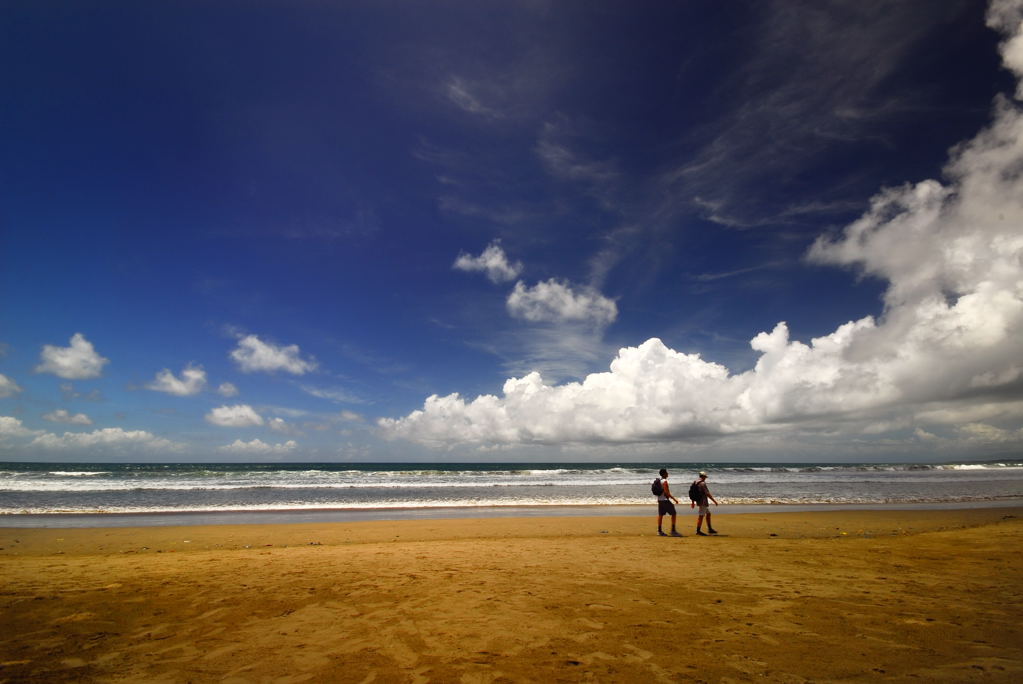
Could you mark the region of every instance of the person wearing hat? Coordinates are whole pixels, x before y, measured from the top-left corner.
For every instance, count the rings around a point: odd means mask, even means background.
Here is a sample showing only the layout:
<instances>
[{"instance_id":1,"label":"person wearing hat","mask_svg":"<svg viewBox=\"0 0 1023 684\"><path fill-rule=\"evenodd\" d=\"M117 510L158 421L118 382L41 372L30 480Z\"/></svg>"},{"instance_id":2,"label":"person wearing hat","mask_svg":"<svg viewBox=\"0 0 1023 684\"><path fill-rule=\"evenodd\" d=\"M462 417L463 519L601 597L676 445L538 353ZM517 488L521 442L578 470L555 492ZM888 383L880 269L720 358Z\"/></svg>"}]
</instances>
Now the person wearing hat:
<instances>
[{"instance_id":1,"label":"person wearing hat","mask_svg":"<svg viewBox=\"0 0 1023 684\"><path fill-rule=\"evenodd\" d=\"M711 514L709 508L709 501L713 501L715 506L719 505L710 492L706 484L707 473L702 471L698 473L699 479L694 481L691 487L691 494L696 493L696 498L690 497L692 499L691 508L699 506L698 510L699 514L696 531L697 536L707 536L701 529L705 516L708 527L708 532L713 535L718 533L711 525Z\"/></svg>"}]
</instances>

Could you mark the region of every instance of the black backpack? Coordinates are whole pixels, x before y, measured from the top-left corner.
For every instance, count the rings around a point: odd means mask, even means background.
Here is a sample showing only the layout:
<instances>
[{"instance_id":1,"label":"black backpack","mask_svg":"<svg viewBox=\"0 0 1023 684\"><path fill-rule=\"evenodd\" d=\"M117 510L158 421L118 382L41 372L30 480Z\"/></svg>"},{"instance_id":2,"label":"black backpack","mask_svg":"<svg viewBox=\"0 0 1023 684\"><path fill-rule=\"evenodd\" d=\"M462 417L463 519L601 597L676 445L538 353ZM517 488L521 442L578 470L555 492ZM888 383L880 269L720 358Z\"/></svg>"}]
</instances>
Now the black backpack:
<instances>
[{"instance_id":1,"label":"black backpack","mask_svg":"<svg viewBox=\"0 0 1023 684\"><path fill-rule=\"evenodd\" d=\"M661 496L663 493L663 488L661 478L657 477L653 482L651 486L651 490L654 496Z\"/></svg>"},{"instance_id":2,"label":"black backpack","mask_svg":"<svg viewBox=\"0 0 1023 684\"><path fill-rule=\"evenodd\" d=\"M702 492L699 480L695 480L690 486L688 495L691 501L695 503L699 503L702 497Z\"/></svg>"}]
</instances>

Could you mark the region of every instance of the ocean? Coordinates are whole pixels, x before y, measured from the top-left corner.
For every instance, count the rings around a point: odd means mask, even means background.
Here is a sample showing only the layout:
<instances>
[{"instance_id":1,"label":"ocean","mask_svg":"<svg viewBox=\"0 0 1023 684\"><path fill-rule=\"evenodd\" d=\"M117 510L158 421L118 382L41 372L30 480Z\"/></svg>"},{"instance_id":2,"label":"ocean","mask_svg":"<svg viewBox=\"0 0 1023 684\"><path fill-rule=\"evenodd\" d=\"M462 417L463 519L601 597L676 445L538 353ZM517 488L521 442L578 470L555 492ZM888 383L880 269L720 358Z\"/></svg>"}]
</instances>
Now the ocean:
<instances>
[{"instance_id":1,"label":"ocean","mask_svg":"<svg viewBox=\"0 0 1023 684\"><path fill-rule=\"evenodd\" d=\"M1023 460L984 463L884 464L777 463L661 464L638 463L370 464L307 463L292 464L0 463L0 526L42 525L56 517L101 526L115 514L146 523L142 515L209 514L333 512L333 519L388 518L453 516L506 514L515 510L548 511L577 506L604 513L653 503L650 485L660 467L668 467L674 495L684 502L689 484L700 470L708 471L711 491L723 506L789 508L795 505L978 505L1009 502L1023 503Z\"/></svg>"}]
</instances>

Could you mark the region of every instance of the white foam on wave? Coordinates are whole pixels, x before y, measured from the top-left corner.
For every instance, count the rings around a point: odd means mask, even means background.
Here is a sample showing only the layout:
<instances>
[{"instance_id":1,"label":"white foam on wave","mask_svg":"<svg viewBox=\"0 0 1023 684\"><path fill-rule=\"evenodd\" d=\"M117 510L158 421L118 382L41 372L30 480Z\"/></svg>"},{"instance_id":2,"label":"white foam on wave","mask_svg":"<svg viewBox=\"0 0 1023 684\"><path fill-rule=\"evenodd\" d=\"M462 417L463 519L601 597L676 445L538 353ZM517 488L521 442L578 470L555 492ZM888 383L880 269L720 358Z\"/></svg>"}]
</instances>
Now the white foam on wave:
<instances>
[{"instance_id":1,"label":"white foam on wave","mask_svg":"<svg viewBox=\"0 0 1023 684\"><path fill-rule=\"evenodd\" d=\"M550 479L506 478L479 481L453 480L449 478L412 481L383 480L339 481L310 480L304 481L283 481L272 478L251 479L233 478L229 481L217 482L213 480L123 479L105 479L85 480L74 478L65 480L12 478L0 477L0 491L53 493L62 492L141 491L204 491L260 489L299 490L364 489L369 490L449 488L453 489L533 487L645 486L632 478L573 479L569 478Z\"/></svg>"},{"instance_id":2,"label":"white foam on wave","mask_svg":"<svg viewBox=\"0 0 1023 684\"><path fill-rule=\"evenodd\" d=\"M1007 467L1001 464L949 464L951 465L942 466L942 469L953 470L988 470L994 468L1002 468Z\"/></svg>"},{"instance_id":3,"label":"white foam on wave","mask_svg":"<svg viewBox=\"0 0 1023 684\"><path fill-rule=\"evenodd\" d=\"M446 499L415 501L402 500L363 502L312 503L308 502L281 502L270 504L230 504L222 506L202 505L192 505L176 507L160 506L86 506L32 507L17 509L0 508L0 515L139 513L182 513L238 511L245 512L275 511L342 510L464 508L482 508L564 506L608 506L644 504L651 502L647 499L609 499L597 497L578 497L550 500L531 498L494 500L473 498L459 499Z\"/></svg>"}]
</instances>

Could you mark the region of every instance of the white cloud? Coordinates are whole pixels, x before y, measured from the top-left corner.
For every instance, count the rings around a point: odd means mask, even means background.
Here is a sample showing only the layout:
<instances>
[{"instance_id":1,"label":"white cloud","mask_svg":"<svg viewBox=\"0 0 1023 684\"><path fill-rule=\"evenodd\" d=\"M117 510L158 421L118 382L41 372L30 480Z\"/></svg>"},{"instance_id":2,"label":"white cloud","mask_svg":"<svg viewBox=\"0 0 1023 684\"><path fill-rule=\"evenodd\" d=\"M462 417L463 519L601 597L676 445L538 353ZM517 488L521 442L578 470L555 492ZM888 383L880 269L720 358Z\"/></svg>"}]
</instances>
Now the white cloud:
<instances>
[{"instance_id":1,"label":"white cloud","mask_svg":"<svg viewBox=\"0 0 1023 684\"><path fill-rule=\"evenodd\" d=\"M205 417L208 423L225 427L242 427L264 425L264 420L250 405L239 405L229 406L225 405L212 409Z\"/></svg>"},{"instance_id":2,"label":"white cloud","mask_svg":"<svg viewBox=\"0 0 1023 684\"><path fill-rule=\"evenodd\" d=\"M901 430L917 422L915 434L926 436L937 405L964 416L968 406L999 404L1017 393L1023 377L1023 175L1023 112L1004 98L998 98L991 126L952 150L945 172L946 184L933 180L882 191L873 199L869 210L838 237L818 240L807 256L814 262L856 267L887 281L884 315L846 322L831 333L805 343L791 339L785 322L752 338L751 347L760 354L754 369L734 375L724 366L667 348L658 338L619 351L608 372L589 374L583 381L552 386L536 372L506 381L502 396L484 395L468 402L457 394L429 397L422 408L402 418L378 421L385 435L432 445L460 443L627 443L690 440L752 432L794 434L801 430ZM519 282L508 309L528 320L558 320L569 311L590 312L591 304L571 297L568 289L551 280L546 289L526 290ZM966 439L991 443L1018 439L1017 431L976 422L962 429ZM575 318L600 318L590 313L575 313ZM611 321L611 307L597 307Z\"/></svg>"},{"instance_id":3,"label":"white cloud","mask_svg":"<svg viewBox=\"0 0 1023 684\"><path fill-rule=\"evenodd\" d=\"M44 345L40 355L42 362L35 368L35 372L50 373L66 379L87 379L99 377L105 364L109 363L108 359L104 358L97 353L91 343L80 333L76 333L70 338L70 347L60 347L49 345Z\"/></svg>"},{"instance_id":4,"label":"white cloud","mask_svg":"<svg viewBox=\"0 0 1023 684\"><path fill-rule=\"evenodd\" d=\"M21 437L34 435L40 432L31 430L24 427L22 421L17 418L9 416L0 416L0 440L9 437Z\"/></svg>"},{"instance_id":5,"label":"white cloud","mask_svg":"<svg viewBox=\"0 0 1023 684\"><path fill-rule=\"evenodd\" d=\"M602 329L582 324L562 324L552 325L533 325L504 333L501 340L504 372L511 376L520 376L535 371L540 373L548 384L581 378L593 370L606 365L608 357L616 353L617 348L602 341L601 337Z\"/></svg>"},{"instance_id":6,"label":"white cloud","mask_svg":"<svg viewBox=\"0 0 1023 684\"><path fill-rule=\"evenodd\" d=\"M30 443L29 447L58 450L78 449L99 447L106 449L143 448L147 450L180 450L181 445L142 430L126 431L121 428L105 428L86 433L74 433L66 432L62 435L47 433L38 436Z\"/></svg>"},{"instance_id":7,"label":"white cloud","mask_svg":"<svg viewBox=\"0 0 1023 684\"><path fill-rule=\"evenodd\" d=\"M313 370L318 366L314 359L302 359L298 345L279 346L264 342L255 335L250 334L243 337L239 340L238 347L230 352L230 356L244 372L264 371L269 372L282 371L297 375L301 375Z\"/></svg>"},{"instance_id":8,"label":"white cloud","mask_svg":"<svg viewBox=\"0 0 1023 684\"><path fill-rule=\"evenodd\" d=\"M293 435L297 435L301 434L299 429L298 429L292 424L279 417L274 417L267 420L267 426L272 430L284 434Z\"/></svg>"},{"instance_id":9,"label":"white cloud","mask_svg":"<svg viewBox=\"0 0 1023 684\"><path fill-rule=\"evenodd\" d=\"M232 397L237 396L239 392L235 385L229 382L223 382L217 389L218 394L225 397Z\"/></svg>"},{"instance_id":10,"label":"white cloud","mask_svg":"<svg viewBox=\"0 0 1023 684\"><path fill-rule=\"evenodd\" d=\"M515 280L522 271L523 267L521 262L510 263L498 241L494 241L486 247L480 255L475 257L465 253L460 253L453 265L455 269L470 272L483 272L489 280L495 284Z\"/></svg>"},{"instance_id":11,"label":"white cloud","mask_svg":"<svg viewBox=\"0 0 1023 684\"><path fill-rule=\"evenodd\" d=\"M465 111L474 114L490 118L498 118L502 116L500 112L487 106L482 103L478 94L473 92L465 79L458 77L452 77L447 83L444 89L449 100Z\"/></svg>"},{"instance_id":12,"label":"white cloud","mask_svg":"<svg viewBox=\"0 0 1023 684\"><path fill-rule=\"evenodd\" d=\"M522 281L518 281L507 299L507 308L511 316L533 322L574 322L587 323L599 326L610 324L617 318L617 306L614 300L607 298L591 288L583 287L576 291L566 282L552 278L538 283L532 288L527 287Z\"/></svg>"},{"instance_id":13,"label":"white cloud","mask_svg":"<svg viewBox=\"0 0 1023 684\"><path fill-rule=\"evenodd\" d=\"M147 389L163 392L178 396L188 396L196 394L203 390L206 385L206 374L202 367L189 365L182 370L180 380L168 369L164 369L157 373L153 381L146 385Z\"/></svg>"},{"instance_id":14,"label":"white cloud","mask_svg":"<svg viewBox=\"0 0 1023 684\"><path fill-rule=\"evenodd\" d=\"M297 409L279 406L270 406L265 409L266 411L296 419L302 418L309 415L309 411L302 409Z\"/></svg>"},{"instance_id":15,"label":"white cloud","mask_svg":"<svg viewBox=\"0 0 1023 684\"><path fill-rule=\"evenodd\" d=\"M549 173L556 178L584 183L603 193L602 200L606 202L609 190L620 175L613 163L585 158L572 150L566 142L566 128L571 129L564 120L556 123L549 122L545 124L535 150L537 155Z\"/></svg>"},{"instance_id":16,"label":"white cloud","mask_svg":"<svg viewBox=\"0 0 1023 684\"><path fill-rule=\"evenodd\" d=\"M341 403L351 403L360 404L367 403L363 399L341 388L334 388L330 389L324 388L319 388L307 385L300 385L300 389L310 395L319 398Z\"/></svg>"},{"instance_id":17,"label":"white cloud","mask_svg":"<svg viewBox=\"0 0 1023 684\"><path fill-rule=\"evenodd\" d=\"M80 425L91 425L93 421L83 413L71 414L66 409L59 409L42 416L45 420L53 422Z\"/></svg>"},{"instance_id":18,"label":"white cloud","mask_svg":"<svg viewBox=\"0 0 1023 684\"><path fill-rule=\"evenodd\" d=\"M959 427L959 432L962 437L971 442L988 443L1016 443L1023 442L1023 428L1012 430L1007 430L983 423L970 423Z\"/></svg>"},{"instance_id":19,"label":"white cloud","mask_svg":"<svg viewBox=\"0 0 1023 684\"><path fill-rule=\"evenodd\" d=\"M1004 65L1020 79L1017 85L1016 98L1023 100L1023 31L1019 28L1023 20L1023 4L1016 0L991 0L987 15L987 25L1007 36L1006 40L1001 44L1000 49Z\"/></svg>"},{"instance_id":20,"label":"white cloud","mask_svg":"<svg viewBox=\"0 0 1023 684\"><path fill-rule=\"evenodd\" d=\"M468 403L456 394L428 397L422 409L398 420L383 419L380 424L388 434L428 444L451 442L512 443L597 442L645 441L673 435L683 426L695 433L719 432L722 428L713 419L731 424L741 419L742 409L732 408L732 415L724 416L719 406L711 406L711 389L721 396L717 404L736 403L738 389L730 387L727 369L668 349L655 338L636 348L622 348L609 373L590 374L584 381L555 386L546 385L538 372L505 382L503 397L483 395Z\"/></svg>"},{"instance_id":21,"label":"white cloud","mask_svg":"<svg viewBox=\"0 0 1023 684\"><path fill-rule=\"evenodd\" d=\"M346 410L342 410L339 415L342 420L350 422L363 422L364 418L361 414L352 411Z\"/></svg>"},{"instance_id":22,"label":"white cloud","mask_svg":"<svg viewBox=\"0 0 1023 684\"><path fill-rule=\"evenodd\" d=\"M918 412L915 417L920 421L936 425L961 425L974 422L1009 422L1023 425L1023 401L1000 402L956 404L946 406L940 405Z\"/></svg>"},{"instance_id":23,"label":"white cloud","mask_svg":"<svg viewBox=\"0 0 1023 684\"><path fill-rule=\"evenodd\" d=\"M920 47L946 31L946 22L972 21L964 9L972 3L947 8L952 14L921 12L915 3L844 2L840 13L832 3L773 3L759 3L763 11L747 45L746 57L721 71L719 87L731 94L735 106L720 111L713 121L679 141L683 144L699 141L702 147L679 157L683 164L664 173L658 194L663 200L658 216L668 214L677 219L700 207L710 221L743 229L768 224L825 225L853 195L846 184L820 188L813 204L800 200L795 207L787 187L802 175L846 157L849 150L889 144L882 133L891 125L923 111L932 117L945 104L934 96L941 91L922 80L915 84L903 77L898 92L889 88L893 78L918 56Z\"/></svg>"},{"instance_id":24,"label":"white cloud","mask_svg":"<svg viewBox=\"0 0 1023 684\"><path fill-rule=\"evenodd\" d=\"M7 398L12 396L21 392L22 388L14 381L3 374L0 374L0 398Z\"/></svg>"},{"instance_id":25,"label":"white cloud","mask_svg":"<svg viewBox=\"0 0 1023 684\"><path fill-rule=\"evenodd\" d=\"M284 453L294 451L298 444L293 440L289 440L285 443L271 444L265 443L257 438L247 442L237 439L232 443L218 448L218 451L230 453L238 453L261 454Z\"/></svg>"}]
</instances>

